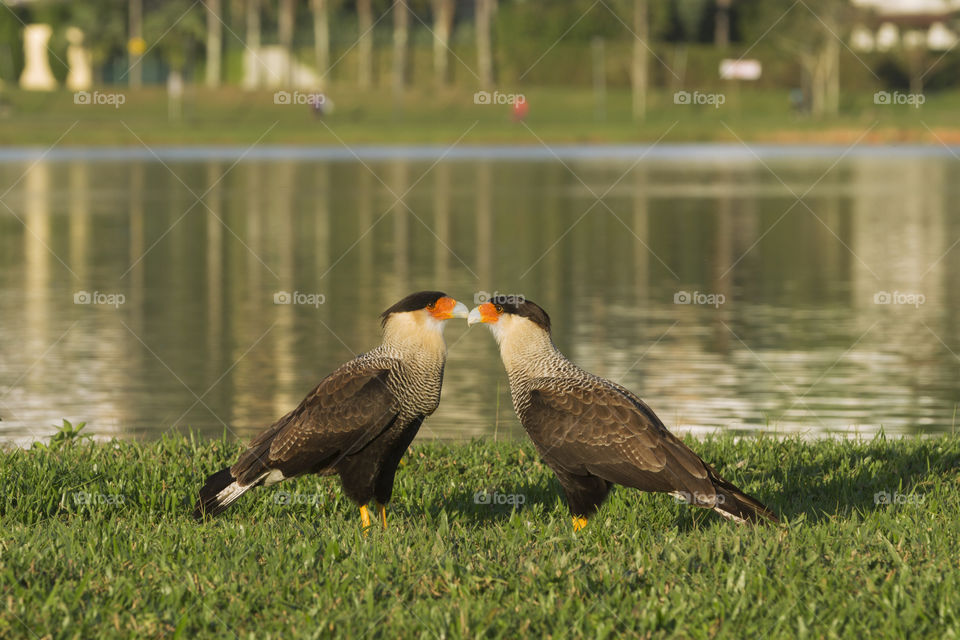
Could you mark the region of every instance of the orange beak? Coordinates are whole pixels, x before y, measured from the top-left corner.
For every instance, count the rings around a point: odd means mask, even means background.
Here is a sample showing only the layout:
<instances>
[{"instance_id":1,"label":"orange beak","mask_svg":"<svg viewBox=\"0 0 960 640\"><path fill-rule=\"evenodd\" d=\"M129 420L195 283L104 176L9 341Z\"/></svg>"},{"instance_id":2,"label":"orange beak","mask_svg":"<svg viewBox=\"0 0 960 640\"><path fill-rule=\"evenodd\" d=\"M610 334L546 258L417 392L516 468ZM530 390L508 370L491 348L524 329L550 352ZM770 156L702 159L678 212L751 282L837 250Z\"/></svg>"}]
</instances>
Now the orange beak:
<instances>
[{"instance_id":1,"label":"orange beak","mask_svg":"<svg viewBox=\"0 0 960 640\"><path fill-rule=\"evenodd\" d=\"M432 308L428 308L429 313L437 320L446 320L454 318L467 318L468 311L465 305L450 297L443 297L438 299Z\"/></svg>"},{"instance_id":2,"label":"orange beak","mask_svg":"<svg viewBox=\"0 0 960 640\"><path fill-rule=\"evenodd\" d=\"M470 313L468 317L468 324L471 325L477 323L495 323L499 320L499 315L494 304L488 302L475 307Z\"/></svg>"}]
</instances>

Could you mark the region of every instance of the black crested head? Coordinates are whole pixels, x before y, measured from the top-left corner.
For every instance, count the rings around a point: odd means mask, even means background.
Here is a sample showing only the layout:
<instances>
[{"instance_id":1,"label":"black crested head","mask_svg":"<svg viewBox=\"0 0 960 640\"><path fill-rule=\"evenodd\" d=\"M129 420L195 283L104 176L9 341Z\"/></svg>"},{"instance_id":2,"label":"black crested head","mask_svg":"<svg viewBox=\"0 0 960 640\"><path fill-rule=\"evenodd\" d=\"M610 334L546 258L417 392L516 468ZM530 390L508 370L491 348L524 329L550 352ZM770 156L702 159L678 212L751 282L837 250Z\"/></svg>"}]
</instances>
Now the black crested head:
<instances>
[{"instance_id":1,"label":"black crested head","mask_svg":"<svg viewBox=\"0 0 960 640\"><path fill-rule=\"evenodd\" d=\"M544 309L532 301L520 296L510 295L498 295L493 297L488 301L497 306L503 308L504 313L508 313L527 318L549 333L551 330L551 322L549 316Z\"/></svg>"},{"instance_id":2,"label":"black crested head","mask_svg":"<svg viewBox=\"0 0 960 640\"><path fill-rule=\"evenodd\" d=\"M445 293L438 291L421 291L410 294L386 310L380 315L382 327L392 314L419 310L437 302L441 298L446 297Z\"/></svg>"}]
</instances>

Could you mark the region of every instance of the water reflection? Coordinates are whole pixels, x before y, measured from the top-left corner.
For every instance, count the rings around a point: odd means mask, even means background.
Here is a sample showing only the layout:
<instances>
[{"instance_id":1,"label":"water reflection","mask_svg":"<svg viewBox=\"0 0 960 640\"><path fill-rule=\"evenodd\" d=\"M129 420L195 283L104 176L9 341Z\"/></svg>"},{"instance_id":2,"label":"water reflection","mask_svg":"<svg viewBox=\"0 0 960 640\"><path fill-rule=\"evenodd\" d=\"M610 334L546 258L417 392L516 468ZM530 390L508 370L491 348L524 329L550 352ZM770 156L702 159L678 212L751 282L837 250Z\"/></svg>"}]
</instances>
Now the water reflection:
<instances>
[{"instance_id":1,"label":"water reflection","mask_svg":"<svg viewBox=\"0 0 960 640\"><path fill-rule=\"evenodd\" d=\"M157 161L10 160L0 164L0 181L10 187L0 223L0 439L22 443L48 433L59 419L87 420L96 434L153 437L171 429L249 436L295 405L319 378L345 359L377 343L379 312L410 290L439 287L471 304L474 291L520 292L542 303L553 315L557 343L578 362L639 392L677 431L872 432L932 433L952 429L959 396L960 222L949 206L956 193L957 164L951 157L876 153L845 158L780 155L766 160L682 157L599 157L553 160L477 158L405 160L397 156L360 162L272 158ZM447 330L451 350L442 405L422 433L426 438L511 437L522 433L512 414L504 375L489 334L458 323ZM324 295L322 305L274 304L277 292ZM122 305L74 303L77 292L125 297ZM680 294L723 304L674 304Z\"/></svg>"}]
</instances>

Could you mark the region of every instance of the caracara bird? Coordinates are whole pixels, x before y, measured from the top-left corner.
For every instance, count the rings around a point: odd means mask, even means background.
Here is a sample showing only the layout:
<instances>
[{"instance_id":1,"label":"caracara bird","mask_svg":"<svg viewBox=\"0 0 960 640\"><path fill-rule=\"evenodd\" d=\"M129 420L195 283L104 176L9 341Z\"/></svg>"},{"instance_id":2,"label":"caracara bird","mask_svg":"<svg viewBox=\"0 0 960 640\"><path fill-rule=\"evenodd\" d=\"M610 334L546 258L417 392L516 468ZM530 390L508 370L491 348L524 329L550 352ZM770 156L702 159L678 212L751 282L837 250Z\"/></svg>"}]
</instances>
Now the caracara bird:
<instances>
[{"instance_id":1,"label":"caracara bird","mask_svg":"<svg viewBox=\"0 0 960 640\"><path fill-rule=\"evenodd\" d=\"M736 522L777 521L776 516L765 506L724 479L664 426L651 409L633 393L610 381L588 373L568 360L552 342L550 319L546 312L532 301L500 296L471 310L467 324L486 323L497 341L508 377L515 412L546 464L554 471L566 495L575 531L583 528L615 484L652 492L666 492L694 505L711 509Z\"/></svg>"},{"instance_id":2,"label":"caracara bird","mask_svg":"<svg viewBox=\"0 0 960 640\"><path fill-rule=\"evenodd\" d=\"M446 319L467 317L466 306L440 292L424 291L409 295L382 313L383 340L379 346L345 363L319 383L297 407L255 438L236 463L210 476L200 492L193 516L218 515L251 488L261 485L268 486L302 474L339 475L345 494L359 505L364 528L371 526L367 503L376 498L382 525L386 527L385 506L391 497L395 473L403 455L426 417L432 414L439 404L446 353L443 330Z\"/></svg>"}]
</instances>

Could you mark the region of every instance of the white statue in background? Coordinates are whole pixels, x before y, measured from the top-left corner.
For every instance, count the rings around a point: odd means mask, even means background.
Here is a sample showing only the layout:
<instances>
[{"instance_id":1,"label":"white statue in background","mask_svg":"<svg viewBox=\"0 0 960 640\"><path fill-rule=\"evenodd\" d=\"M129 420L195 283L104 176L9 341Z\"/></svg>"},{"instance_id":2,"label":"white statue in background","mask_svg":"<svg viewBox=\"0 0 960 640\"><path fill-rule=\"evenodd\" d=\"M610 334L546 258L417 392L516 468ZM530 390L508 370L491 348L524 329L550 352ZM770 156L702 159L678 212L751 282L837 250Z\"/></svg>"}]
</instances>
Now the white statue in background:
<instances>
[{"instance_id":1,"label":"white statue in background","mask_svg":"<svg viewBox=\"0 0 960 640\"><path fill-rule=\"evenodd\" d=\"M89 90L93 84L92 71L92 57L90 51L83 46L84 38L84 32L76 27L68 27L66 31L66 38L69 43L67 50L67 59L69 70L66 80L66 87L72 91L82 91Z\"/></svg>"},{"instance_id":2,"label":"white statue in background","mask_svg":"<svg viewBox=\"0 0 960 640\"><path fill-rule=\"evenodd\" d=\"M51 27L46 24L31 24L24 27L24 43L25 65L20 78L20 85L23 89L32 90L52 90L56 88L57 84L48 62L48 43L52 33Z\"/></svg>"}]
</instances>

